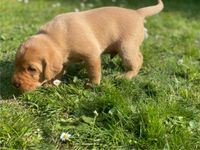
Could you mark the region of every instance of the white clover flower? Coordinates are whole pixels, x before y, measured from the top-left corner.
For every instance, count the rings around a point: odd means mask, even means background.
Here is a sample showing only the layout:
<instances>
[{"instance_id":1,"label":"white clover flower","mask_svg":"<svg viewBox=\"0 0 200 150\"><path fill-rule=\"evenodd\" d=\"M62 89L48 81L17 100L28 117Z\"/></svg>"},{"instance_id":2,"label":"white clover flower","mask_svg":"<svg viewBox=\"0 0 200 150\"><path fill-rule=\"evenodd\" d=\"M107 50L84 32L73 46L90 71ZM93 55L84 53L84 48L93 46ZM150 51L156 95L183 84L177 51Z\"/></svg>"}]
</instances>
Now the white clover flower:
<instances>
[{"instance_id":1,"label":"white clover flower","mask_svg":"<svg viewBox=\"0 0 200 150\"><path fill-rule=\"evenodd\" d=\"M75 12L79 12L80 10L77 8L74 9Z\"/></svg>"},{"instance_id":2,"label":"white clover flower","mask_svg":"<svg viewBox=\"0 0 200 150\"><path fill-rule=\"evenodd\" d=\"M59 86L61 82L61 81L57 79L58 80L54 80L53 83L55 86Z\"/></svg>"},{"instance_id":3,"label":"white clover flower","mask_svg":"<svg viewBox=\"0 0 200 150\"><path fill-rule=\"evenodd\" d=\"M42 133L40 129L37 129L37 130L33 132L37 135L38 139L42 139L43 138L41 134Z\"/></svg>"},{"instance_id":4,"label":"white clover flower","mask_svg":"<svg viewBox=\"0 0 200 150\"><path fill-rule=\"evenodd\" d=\"M24 3L27 3L25 4L29 3L29 0L24 0Z\"/></svg>"},{"instance_id":5,"label":"white clover flower","mask_svg":"<svg viewBox=\"0 0 200 150\"><path fill-rule=\"evenodd\" d=\"M62 132L62 134L60 136L60 140L64 142L65 141L69 141L71 136L72 135L67 132Z\"/></svg>"},{"instance_id":6,"label":"white clover flower","mask_svg":"<svg viewBox=\"0 0 200 150\"><path fill-rule=\"evenodd\" d=\"M98 116L98 112L96 110L92 112L96 115L94 116Z\"/></svg>"},{"instance_id":7,"label":"white clover flower","mask_svg":"<svg viewBox=\"0 0 200 150\"><path fill-rule=\"evenodd\" d=\"M178 62L178 64L183 64L183 59L179 59Z\"/></svg>"},{"instance_id":8,"label":"white clover flower","mask_svg":"<svg viewBox=\"0 0 200 150\"><path fill-rule=\"evenodd\" d=\"M80 4L81 8L85 8L85 3L81 2Z\"/></svg>"},{"instance_id":9,"label":"white clover flower","mask_svg":"<svg viewBox=\"0 0 200 150\"><path fill-rule=\"evenodd\" d=\"M93 3L89 3L88 6L89 7L91 8L95 6L94 5Z\"/></svg>"},{"instance_id":10,"label":"white clover flower","mask_svg":"<svg viewBox=\"0 0 200 150\"><path fill-rule=\"evenodd\" d=\"M57 6L58 7L62 6L61 5L58 1Z\"/></svg>"},{"instance_id":11,"label":"white clover flower","mask_svg":"<svg viewBox=\"0 0 200 150\"><path fill-rule=\"evenodd\" d=\"M111 115L113 115L113 111L111 110L110 109L108 113Z\"/></svg>"},{"instance_id":12,"label":"white clover flower","mask_svg":"<svg viewBox=\"0 0 200 150\"><path fill-rule=\"evenodd\" d=\"M177 63L180 65L183 64L183 59L179 59Z\"/></svg>"},{"instance_id":13,"label":"white clover flower","mask_svg":"<svg viewBox=\"0 0 200 150\"><path fill-rule=\"evenodd\" d=\"M56 3L55 3L51 6L55 8L56 7L60 7L62 5L58 2Z\"/></svg>"}]
</instances>

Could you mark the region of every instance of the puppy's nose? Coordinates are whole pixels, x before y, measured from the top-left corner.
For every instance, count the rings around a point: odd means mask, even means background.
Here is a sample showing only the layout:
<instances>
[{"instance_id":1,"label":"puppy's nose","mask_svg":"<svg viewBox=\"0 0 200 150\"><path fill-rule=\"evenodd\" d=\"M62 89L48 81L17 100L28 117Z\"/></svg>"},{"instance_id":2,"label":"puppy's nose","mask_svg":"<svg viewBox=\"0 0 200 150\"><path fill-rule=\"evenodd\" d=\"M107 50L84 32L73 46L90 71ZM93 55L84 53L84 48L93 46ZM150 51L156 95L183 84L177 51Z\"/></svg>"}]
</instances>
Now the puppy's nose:
<instances>
[{"instance_id":1,"label":"puppy's nose","mask_svg":"<svg viewBox=\"0 0 200 150\"><path fill-rule=\"evenodd\" d=\"M17 82L13 82L13 85L17 88L18 88L22 85L21 84Z\"/></svg>"}]
</instances>

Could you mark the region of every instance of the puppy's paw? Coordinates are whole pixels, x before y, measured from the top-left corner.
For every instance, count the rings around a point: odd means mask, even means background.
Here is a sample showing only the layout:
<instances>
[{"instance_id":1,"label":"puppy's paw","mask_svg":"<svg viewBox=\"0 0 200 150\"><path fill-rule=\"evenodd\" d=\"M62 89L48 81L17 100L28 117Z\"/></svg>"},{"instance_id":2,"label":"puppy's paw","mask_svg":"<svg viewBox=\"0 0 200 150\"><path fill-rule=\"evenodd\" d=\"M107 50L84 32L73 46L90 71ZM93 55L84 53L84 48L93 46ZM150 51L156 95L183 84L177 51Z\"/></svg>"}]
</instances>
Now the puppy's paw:
<instances>
[{"instance_id":1,"label":"puppy's paw","mask_svg":"<svg viewBox=\"0 0 200 150\"><path fill-rule=\"evenodd\" d=\"M123 74L118 75L117 74L116 79L118 79L125 80L123 79L127 80L131 80L132 77L127 73L123 73Z\"/></svg>"},{"instance_id":2,"label":"puppy's paw","mask_svg":"<svg viewBox=\"0 0 200 150\"><path fill-rule=\"evenodd\" d=\"M44 88L52 87L55 86L51 83L47 82L42 85Z\"/></svg>"},{"instance_id":3,"label":"puppy's paw","mask_svg":"<svg viewBox=\"0 0 200 150\"><path fill-rule=\"evenodd\" d=\"M100 85L100 83L96 83L89 81L87 82L86 82L84 86L86 90L87 89L90 89L96 87Z\"/></svg>"},{"instance_id":4,"label":"puppy's paw","mask_svg":"<svg viewBox=\"0 0 200 150\"><path fill-rule=\"evenodd\" d=\"M124 74L120 74L116 75L116 77L114 78L119 79L127 79L125 72Z\"/></svg>"},{"instance_id":5,"label":"puppy's paw","mask_svg":"<svg viewBox=\"0 0 200 150\"><path fill-rule=\"evenodd\" d=\"M86 90L87 89L91 89L93 85L91 84L93 83L87 82L86 82L84 86Z\"/></svg>"},{"instance_id":6,"label":"puppy's paw","mask_svg":"<svg viewBox=\"0 0 200 150\"><path fill-rule=\"evenodd\" d=\"M123 74L119 74L115 76L115 79L120 79L124 78L124 75Z\"/></svg>"}]
</instances>

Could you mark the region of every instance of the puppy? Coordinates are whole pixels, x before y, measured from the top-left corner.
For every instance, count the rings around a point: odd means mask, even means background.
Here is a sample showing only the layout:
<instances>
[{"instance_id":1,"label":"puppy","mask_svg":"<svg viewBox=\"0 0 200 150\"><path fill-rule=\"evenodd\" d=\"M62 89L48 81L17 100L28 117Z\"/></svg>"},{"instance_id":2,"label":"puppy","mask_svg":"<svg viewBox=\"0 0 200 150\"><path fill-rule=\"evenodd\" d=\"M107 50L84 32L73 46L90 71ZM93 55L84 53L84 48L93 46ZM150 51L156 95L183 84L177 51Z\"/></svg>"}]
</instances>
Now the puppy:
<instances>
[{"instance_id":1,"label":"puppy","mask_svg":"<svg viewBox=\"0 0 200 150\"><path fill-rule=\"evenodd\" d=\"M35 35L29 38L26 42L21 45L16 54L15 65L15 71L12 80L14 86L24 91L30 91L41 85L45 82L54 80L60 78L63 73L65 66L70 62L79 62L84 61L86 65L91 85L92 84L100 85L101 75L101 55L106 53L112 56L118 54L122 59L127 71L123 74L126 78L130 79L138 74L139 71L143 62L143 57L139 50L144 38L145 31L144 30L144 18L160 12L163 8L163 4L161 0L158 0L158 5L147 7L136 10L132 10L118 7L104 7L81 12L77 12L65 13L57 16L52 20L40 28L39 32Z\"/></svg>"}]
</instances>

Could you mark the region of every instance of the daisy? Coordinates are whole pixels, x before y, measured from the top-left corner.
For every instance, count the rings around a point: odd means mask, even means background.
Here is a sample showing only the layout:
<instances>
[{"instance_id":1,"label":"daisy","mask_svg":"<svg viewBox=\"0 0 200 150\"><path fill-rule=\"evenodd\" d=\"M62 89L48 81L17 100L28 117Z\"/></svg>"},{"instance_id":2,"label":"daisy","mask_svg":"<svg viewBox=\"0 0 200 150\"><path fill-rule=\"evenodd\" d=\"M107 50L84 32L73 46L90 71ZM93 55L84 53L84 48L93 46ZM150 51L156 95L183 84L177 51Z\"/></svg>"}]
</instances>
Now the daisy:
<instances>
[{"instance_id":1,"label":"daisy","mask_svg":"<svg viewBox=\"0 0 200 150\"><path fill-rule=\"evenodd\" d=\"M58 85L62 82L59 80L54 80L53 83L55 86L60 86Z\"/></svg>"},{"instance_id":2,"label":"daisy","mask_svg":"<svg viewBox=\"0 0 200 150\"><path fill-rule=\"evenodd\" d=\"M69 141L71 136L72 135L67 132L62 132L62 134L60 136L60 140L64 142L65 141Z\"/></svg>"}]
</instances>

